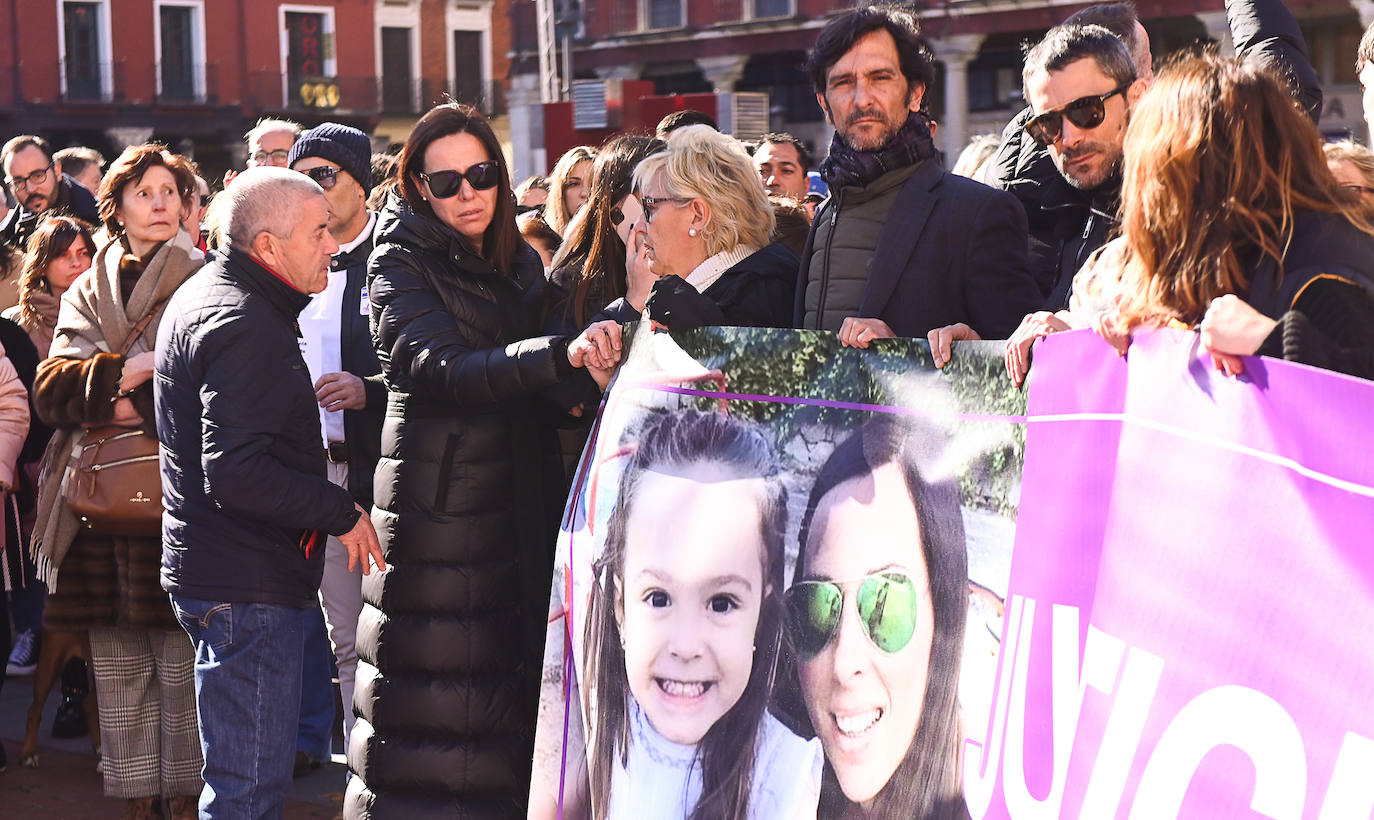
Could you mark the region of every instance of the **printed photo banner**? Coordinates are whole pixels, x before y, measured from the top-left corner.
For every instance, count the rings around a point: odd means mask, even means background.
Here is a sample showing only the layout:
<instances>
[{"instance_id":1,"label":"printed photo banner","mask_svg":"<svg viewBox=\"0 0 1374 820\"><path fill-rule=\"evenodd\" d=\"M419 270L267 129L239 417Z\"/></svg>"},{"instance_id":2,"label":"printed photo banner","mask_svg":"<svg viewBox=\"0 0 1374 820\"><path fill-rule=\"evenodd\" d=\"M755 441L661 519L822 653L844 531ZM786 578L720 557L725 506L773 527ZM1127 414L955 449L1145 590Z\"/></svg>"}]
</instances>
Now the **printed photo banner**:
<instances>
[{"instance_id":1,"label":"printed photo banner","mask_svg":"<svg viewBox=\"0 0 1374 820\"><path fill-rule=\"evenodd\" d=\"M1029 393L1010 388L998 343L961 344L945 371L933 370L925 343L887 339L864 351L842 348L832 334L711 328L673 335L641 328L626 339L626 354L578 469L559 539L531 794L530 817L841 817L860 804L874 817L1369 817L1374 798L1364 784L1374 756L1368 716L1374 666L1358 638L1370 620L1374 564L1361 554L1374 524L1368 426L1361 417L1374 385L1282 363L1253 360L1247 381L1221 378L1199 359L1192 334L1154 333L1133 347L1129 367L1091 334L1063 334L1038 347Z\"/></svg>"}]
</instances>

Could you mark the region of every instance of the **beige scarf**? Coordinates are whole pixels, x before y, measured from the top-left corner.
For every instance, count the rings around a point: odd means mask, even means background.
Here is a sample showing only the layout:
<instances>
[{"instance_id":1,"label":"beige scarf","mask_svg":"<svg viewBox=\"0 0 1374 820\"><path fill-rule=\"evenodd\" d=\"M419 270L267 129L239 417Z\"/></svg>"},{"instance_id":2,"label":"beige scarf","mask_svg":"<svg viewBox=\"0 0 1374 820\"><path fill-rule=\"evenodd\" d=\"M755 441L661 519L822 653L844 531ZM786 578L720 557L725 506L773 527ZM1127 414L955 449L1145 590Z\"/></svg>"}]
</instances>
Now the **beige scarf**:
<instances>
[{"instance_id":1,"label":"beige scarf","mask_svg":"<svg viewBox=\"0 0 1374 820\"><path fill-rule=\"evenodd\" d=\"M176 236L162 245L147 262L125 305L120 288L119 261L130 251L125 237L102 246L89 272L79 278L64 294L49 356L86 360L99 353L117 352L140 319L154 308L157 314L127 352L130 357L152 349L167 300L189 276L204 264L204 258L186 231L180 229ZM84 430L56 430L45 452L31 552L41 578L55 591L58 569L81 525L66 507L64 492L69 464Z\"/></svg>"}]
</instances>

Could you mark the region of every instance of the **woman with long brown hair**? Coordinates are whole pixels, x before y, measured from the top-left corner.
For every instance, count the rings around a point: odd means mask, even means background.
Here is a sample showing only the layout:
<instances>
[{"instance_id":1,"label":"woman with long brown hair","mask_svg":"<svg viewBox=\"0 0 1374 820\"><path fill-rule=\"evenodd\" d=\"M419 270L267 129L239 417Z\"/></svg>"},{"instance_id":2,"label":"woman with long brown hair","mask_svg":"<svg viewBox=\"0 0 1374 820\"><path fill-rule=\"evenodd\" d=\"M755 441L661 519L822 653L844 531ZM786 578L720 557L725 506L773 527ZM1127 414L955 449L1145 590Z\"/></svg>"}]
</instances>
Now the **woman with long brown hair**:
<instances>
[{"instance_id":1,"label":"woman with long brown hair","mask_svg":"<svg viewBox=\"0 0 1374 820\"><path fill-rule=\"evenodd\" d=\"M43 358L48 354L57 322L61 297L80 275L90 268L97 249L90 233L82 223L68 216L53 216L43 220L29 241L19 281L19 303L3 313L4 318L14 321L27 331Z\"/></svg>"},{"instance_id":2,"label":"woman with long brown hair","mask_svg":"<svg viewBox=\"0 0 1374 820\"><path fill-rule=\"evenodd\" d=\"M522 816L527 801L555 536L562 505L562 474L540 394L573 375L583 361L569 337L536 337L536 310L527 291L542 282L542 261L519 237L507 165L489 123L469 105L438 105L417 122L399 158L398 186L379 215L368 271L373 334L389 395L372 515L391 572L366 586L358 628L357 719L350 743L351 779L344 805L345 817Z\"/></svg>"},{"instance_id":3,"label":"woman with long brown hair","mask_svg":"<svg viewBox=\"0 0 1374 820\"><path fill-rule=\"evenodd\" d=\"M1125 143L1120 240L1108 245L1076 278L1073 325L1091 325L1123 353L1134 329L1174 323L1197 328L1217 367L1232 376L1243 371L1242 355L1267 355L1370 378L1374 371L1374 225L1358 193L1344 189L1328 169L1318 129L1296 105L1284 82L1258 65L1213 54L1183 58L1165 69L1134 110ZM1014 379L1025 370L1030 339L1013 337L1008 343L1008 365Z\"/></svg>"},{"instance_id":4,"label":"woman with long brown hair","mask_svg":"<svg viewBox=\"0 0 1374 820\"><path fill-rule=\"evenodd\" d=\"M549 176L549 191L544 213L546 221L555 232L564 235L573 219L584 207L588 199L588 193L596 151L587 146L576 146L564 153Z\"/></svg>"},{"instance_id":5,"label":"woman with long brown hair","mask_svg":"<svg viewBox=\"0 0 1374 820\"><path fill-rule=\"evenodd\" d=\"M138 429L156 438L152 391L153 344L168 298L205 260L181 225L181 215L196 192L190 161L154 143L128 147L114 162L101 185L97 207L112 240L97 253L92 270L64 293L49 357L40 364L34 386L34 405L40 417L57 429L44 457L47 463L40 487L34 542L41 576L51 588L44 625L67 629L89 629L100 712L105 794L127 800L126 818L162 817L162 798L167 798L174 818L195 817L202 759L196 719L192 647L176 620L160 582L161 538L97 535L87 530L68 508L61 486L84 427L114 425ZM118 353L131 340L127 354Z\"/></svg>"}]
</instances>

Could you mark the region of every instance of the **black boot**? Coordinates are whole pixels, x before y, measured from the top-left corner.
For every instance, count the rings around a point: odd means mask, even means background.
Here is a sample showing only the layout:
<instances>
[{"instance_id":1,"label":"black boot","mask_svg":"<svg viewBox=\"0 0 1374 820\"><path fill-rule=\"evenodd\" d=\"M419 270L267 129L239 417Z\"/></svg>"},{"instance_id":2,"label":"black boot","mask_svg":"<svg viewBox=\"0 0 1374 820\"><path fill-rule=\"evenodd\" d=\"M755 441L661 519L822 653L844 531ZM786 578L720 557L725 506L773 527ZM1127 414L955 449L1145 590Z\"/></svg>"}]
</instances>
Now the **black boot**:
<instances>
[{"instance_id":1,"label":"black boot","mask_svg":"<svg viewBox=\"0 0 1374 820\"><path fill-rule=\"evenodd\" d=\"M62 739L78 738L89 733L82 706L85 697L89 696L90 686L86 663L80 658L71 658L63 670L61 688L63 700L56 713L52 730L52 737Z\"/></svg>"}]
</instances>

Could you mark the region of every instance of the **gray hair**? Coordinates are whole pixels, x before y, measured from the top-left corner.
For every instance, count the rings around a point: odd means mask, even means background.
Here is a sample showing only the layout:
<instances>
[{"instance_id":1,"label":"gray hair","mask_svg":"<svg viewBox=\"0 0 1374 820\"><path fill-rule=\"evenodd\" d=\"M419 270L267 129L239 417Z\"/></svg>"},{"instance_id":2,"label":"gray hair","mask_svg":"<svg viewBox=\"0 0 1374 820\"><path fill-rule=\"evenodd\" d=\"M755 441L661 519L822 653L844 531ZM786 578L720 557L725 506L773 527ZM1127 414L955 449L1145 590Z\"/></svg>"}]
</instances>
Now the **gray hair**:
<instances>
[{"instance_id":1,"label":"gray hair","mask_svg":"<svg viewBox=\"0 0 1374 820\"><path fill-rule=\"evenodd\" d=\"M251 147L265 135L280 132L290 132L294 138L298 138L303 130L302 126L294 121L272 118L266 118L258 121L256 125L244 135L245 142Z\"/></svg>"},{"instance_id":2,"label":"gray hair","mask_svg":"<svg viewBox=\"0 0 1374 820\"><path fill-rule=\"evenodd\" d=\"M1127 46L1111 31L1099 25L1066 25L1054 27L1026 54L1023 71L1023 81L1040 72L1047 73L1060 70L1073 63L1086 58L1093 59L1101 72L1119 84L1131 83L1137 77L1135 65Z\"/></svg>"},{"instance_id":3,"label":"gray hair","mask_svg":"<svg viewBox=\"0 0 1374 820\"><path fill-rule=\"evenodd\" d=\"M710 216L704 230L708 253L713 254L733 249L740 244L762 247L770 244L775 222L773 207L752 160L738 141L705 125L692 125L673 130L667 141L667 149L643 160L634 171L634 189L639 192L648 181L661 179L670 196L704 199L710 208Z\"/></svg>"},{"instance_id":4,"label":"gray hair","mask_svg":"<svg viewBox=\"0 0 1374 820\"><path fill-rule=\"evenodd\" d=\"M265 231L284 238L291 236L301 217L303 202L312 197L323 196L323 189L304 174L284 168L260 166L241 172L211 204L211 220L217 227L221 236L227 236L230 247L248 251L256 237Z\"/></svg>"}]
</instances>

